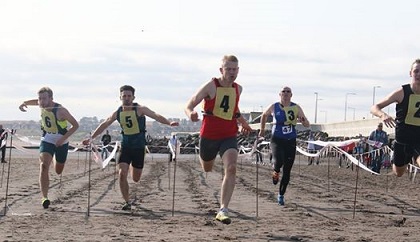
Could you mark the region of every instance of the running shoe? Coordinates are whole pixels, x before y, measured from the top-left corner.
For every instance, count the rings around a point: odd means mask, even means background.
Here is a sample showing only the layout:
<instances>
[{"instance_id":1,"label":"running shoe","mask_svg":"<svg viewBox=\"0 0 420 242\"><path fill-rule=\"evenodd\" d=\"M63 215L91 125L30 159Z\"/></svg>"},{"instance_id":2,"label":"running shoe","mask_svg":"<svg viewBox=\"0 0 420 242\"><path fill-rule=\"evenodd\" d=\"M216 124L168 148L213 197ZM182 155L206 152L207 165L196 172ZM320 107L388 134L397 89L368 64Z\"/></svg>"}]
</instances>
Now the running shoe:
<instances>
[{"instance_id":1,"label":"running shoe","mask_svg":"<svg viewBox=\"0 0 420 242\"><path fill-rule=\"evenodd\" d=\"M122 207L122 210L131 210L131 204L129 202L125 202Z\"/></svg>"},{"instance_id":2,"label":"running shoe","mask_svg":"<svg viewBox=\"0 0 420 242\"><path fill-rule=\"evenodd\" d=\"M278 204L282 206L284 206L285 202L284 201L284 195L278 195Z\"/></svg>"},{"instance_id":3,"label":"running shoe","mask_svg":"<svg viewBox=\"0 0 420 242\"><path fill-rule=\"evenodd\" d=\"M217 220L223 223L224 224L229 224L231 223L231 219L229 218L228 213L222 210L221 210L217 213L216 217L216 221Z\"/></svg>"},{"instance_id":4,"label":"running shoe","mask_svg":"<svg viewBox=\"0 0 420 242\"><path fill-rule=\"evenodd\" d=\"M273 171L272 178L273 184L276 185L278 184L279 178L279 172Z\"/></svg>"},{"instance_id":5,"label":"running shoe","mask_svg":"<svg viewBox=\"0 0 420 242\"><path fill-rule=\"evenodd\" d=\"M50 200L47 198L43 198L42 201L42 205L44 209L47 209L48 208L50 204Z\"/></svg>"}]
</instances>

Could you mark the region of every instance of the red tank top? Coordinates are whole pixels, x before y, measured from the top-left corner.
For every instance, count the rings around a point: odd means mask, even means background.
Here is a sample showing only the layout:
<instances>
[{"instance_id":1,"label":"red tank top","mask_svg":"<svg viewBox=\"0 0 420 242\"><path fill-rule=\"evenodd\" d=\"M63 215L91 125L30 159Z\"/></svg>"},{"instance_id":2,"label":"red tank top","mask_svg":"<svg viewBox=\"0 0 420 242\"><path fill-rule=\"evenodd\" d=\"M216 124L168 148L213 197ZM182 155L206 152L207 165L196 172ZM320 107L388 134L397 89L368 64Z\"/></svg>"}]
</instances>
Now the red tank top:
<instances>
[{"instance_id":1,"label":"red tank top","mask_svg":"<svg viewBox=\"0 0 420 242\"><path fill-rule=\"evenodd\" d=\"M239 104L239 92L237 83L233 83L232 87L222 87L219 82L217 78L212 79L216 86L216 96L212 99L204 99L204 113L203 120L200 132L201 137L215 140L228 138L237 136L238 129L237 120L239 113L238 102Z\"/></svg>"}]
</instances>

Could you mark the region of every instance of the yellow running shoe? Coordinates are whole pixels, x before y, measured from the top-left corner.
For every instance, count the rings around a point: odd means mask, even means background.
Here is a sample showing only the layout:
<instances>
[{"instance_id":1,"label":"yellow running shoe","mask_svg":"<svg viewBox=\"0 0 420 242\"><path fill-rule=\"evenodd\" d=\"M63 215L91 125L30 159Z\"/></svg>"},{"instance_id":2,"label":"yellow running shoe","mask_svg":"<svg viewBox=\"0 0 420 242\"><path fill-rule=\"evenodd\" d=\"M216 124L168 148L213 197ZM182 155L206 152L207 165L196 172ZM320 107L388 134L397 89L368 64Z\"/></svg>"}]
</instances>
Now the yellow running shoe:
<instances>
[{"instance_id":1,"label":"yellow running shoe","mask_svg":"<svg viewBox=\"0 0 420 242\"><path fill-rule=\"evenodd\" d=\"M216 216L216 220L217 220L223 223L224 224L229 224L231 223L231 219L229 218L228 213L221 210L221 211L218 212Z\"/></svg>"},{"instance_id":2,"label":"yellow running shoe","mask_svg":"<svg viewBox=\"0 0 420 242\"><path fill-rule=\"evenodd\" d=\"M129 211L127 210L131 210L131 204L129 202L125 202L122 207L122 210Z\"/></svg>"},{"instance_id":3,"label":"yellow running shoe","mask_svg":"<svg viewBox=\"0 0 420 242\"><path fill-rule=\"evenodd\" d=\"M42 201L42 205L44 209L47 209L48 208L50 204L50 200L47 198L43 198Z\"/></svg>"}]
</instances>

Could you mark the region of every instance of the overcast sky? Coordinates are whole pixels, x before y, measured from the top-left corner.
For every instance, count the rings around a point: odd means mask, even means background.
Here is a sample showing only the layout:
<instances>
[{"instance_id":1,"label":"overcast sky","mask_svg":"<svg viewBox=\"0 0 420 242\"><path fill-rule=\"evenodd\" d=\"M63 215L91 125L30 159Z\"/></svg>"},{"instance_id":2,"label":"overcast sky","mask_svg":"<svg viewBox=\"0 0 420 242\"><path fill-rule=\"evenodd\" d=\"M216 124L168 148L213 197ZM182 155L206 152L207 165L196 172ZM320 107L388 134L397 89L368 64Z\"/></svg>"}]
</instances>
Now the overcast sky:
<instances>
[{"instance_id":1,"label":"overcast sky","mask_svg":"<svg viewBox=\"0 0 420 242\"><path fill-rule=\"evenodd\" d=\"M344 122L345 101L347 96L347 120L370 118L369 109L373 101L373 90L377 101L408 81L411 62L420 57L418 14L420 1L416 0L385 1L369 0L338 1L334 0L254 0L218 0L206 1L192 0L150 1L134 0L130 1L86 0L63 1L59 0L6 1L2 0L0 4L0 120L39 120L40 113L38 107L32 107L25 113L19 111L18 106L25 100L37 97L37 90L43 86L50 86L54 92L54 100L68 108L77 119L96 116L101 119L110 115L119 105L119 86L126 84L136 87L136 101L167 117L187 118L182 110L188 100L204 82L219 75L220 59L226 54L235 54L239 59L240 72L237 80L244 88L241 98L240 108L242 112L259 111L277 100L280 88L285 85L290 86L293 92L292 101L299 103L312 123L315 118L316 91L318 95L318 122Z\"/></svg>"}]
</instances>

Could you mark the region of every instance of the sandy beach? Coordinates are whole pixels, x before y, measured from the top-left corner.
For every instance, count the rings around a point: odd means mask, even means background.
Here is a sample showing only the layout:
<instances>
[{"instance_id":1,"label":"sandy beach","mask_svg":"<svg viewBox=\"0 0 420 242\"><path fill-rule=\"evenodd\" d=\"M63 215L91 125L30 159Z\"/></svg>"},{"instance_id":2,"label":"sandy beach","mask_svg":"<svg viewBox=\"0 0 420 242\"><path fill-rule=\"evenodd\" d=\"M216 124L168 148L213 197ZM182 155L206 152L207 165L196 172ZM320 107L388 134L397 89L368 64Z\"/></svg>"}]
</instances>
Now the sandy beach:
<instances>
[{"instance_id":1,"label":"sandy beach","mask_svg":"<svg viewBox=\"0 0 420 242\"><path fill-rule=\"evenodd\" d=\"M114 162L102 170L95 162L89 162L89 155L81 152L71 153L61 177L50 171L50 199L52 203L49 209L42 209L38 180L39 166L36 153L28 155L13 150L9 173L9 164L1 164L2 174L1 194L0 241L211 241L417 241L419 237L416 232L420 221L420 205L418 180L412 182L407 175L400 178L385 174L390 171L384 170L380 176L373 175L363 170L339 168L334 158L323 159L319 165L308 166L305 156L297 156L290 183L286 195L286 206L279 206L276 202L278 187L271 184L271 165L254 165L250 156L241 154L238 165L236 188L230 205L231 225L225 225L213 219L219 206L220 185L222 178L221 161L217 162L214 171L206 174L202 170L195 155L179 155L176 164L176 175L174 180L175 163L168 163L166 154L147 155L144 172L140 182L135 184L130 180L130 190L134 205L131 212L121 210L122 199L119 190ZM6 216L4 209L6 188L8 188ZM355 193L357 176L357 193Z\"/></svg>"}]
</instances>

